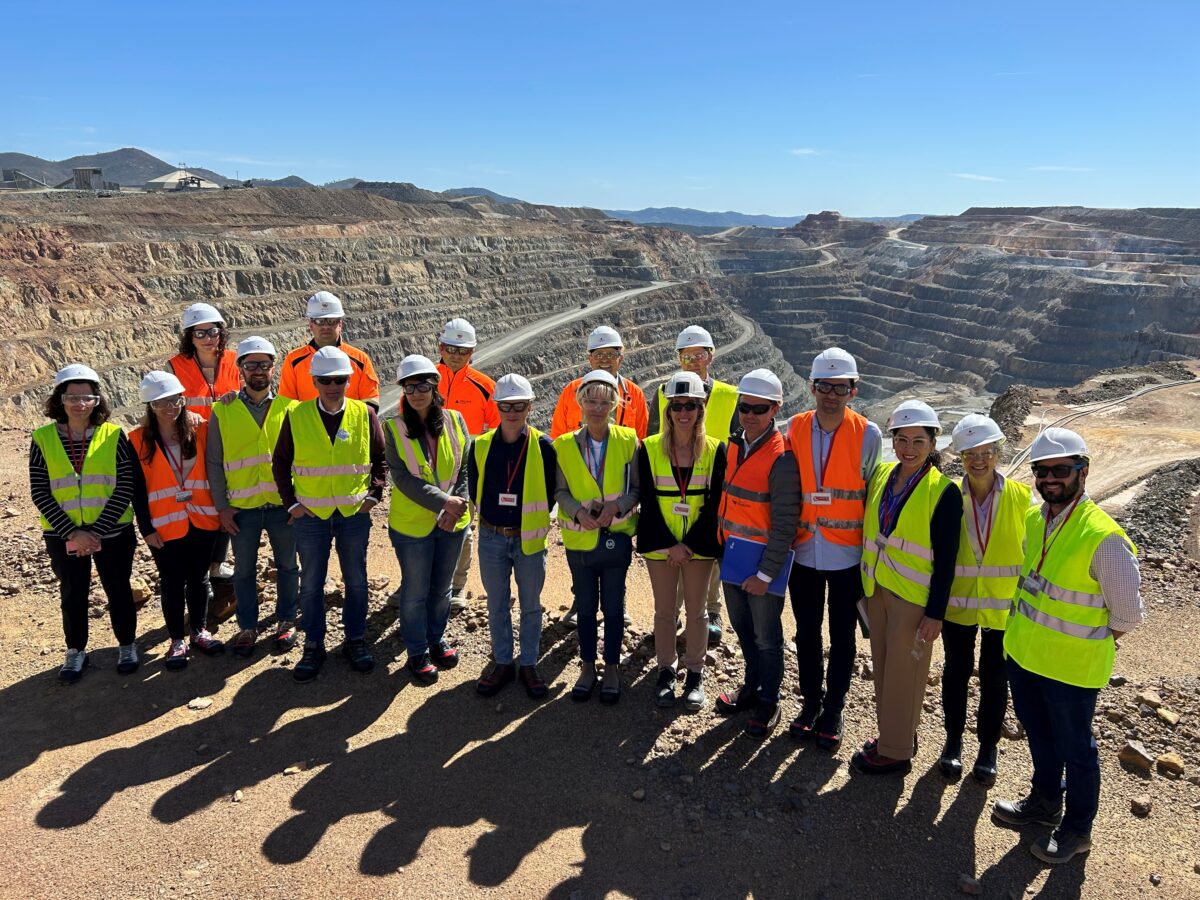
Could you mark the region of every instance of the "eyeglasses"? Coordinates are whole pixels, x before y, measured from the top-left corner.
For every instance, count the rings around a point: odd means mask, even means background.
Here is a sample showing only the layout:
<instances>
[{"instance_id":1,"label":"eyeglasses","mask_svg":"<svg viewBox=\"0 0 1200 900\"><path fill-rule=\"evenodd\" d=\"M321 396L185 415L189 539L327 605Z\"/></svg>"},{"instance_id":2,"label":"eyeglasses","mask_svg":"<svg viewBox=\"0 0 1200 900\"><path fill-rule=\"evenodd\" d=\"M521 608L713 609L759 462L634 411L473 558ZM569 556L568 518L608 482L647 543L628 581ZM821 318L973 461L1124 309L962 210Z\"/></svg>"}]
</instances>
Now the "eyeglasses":
<instances>
[{"instance_id":1,"label":"eyeglasses","mask_svg":"<svg viewBox=\"0 0 1200 900\"><path fill-rule=\"evenodd\" d=\"M219 337L223 329L218 325L205 329L193 327L192 332L193 337L202 339Z\"/></svg>"},{"instance_id":2,"label":"eyeglasses","mask_svg":"<svg viewBox=\"0 0 1200 900\"><path fill-rule=\"evenodd\" d=\"M919 451L926 449L931 445L931 440L926 437L909 438L904 436L893 435L892 439L894 448L907 449L911 449Z\"/></svg>"},{"instance_id":3,"label":"eyeglasses","mask_svg":"<svg viewBox=\"0 0 1200 900\"><path fill-rule=\"evenodd\" d=\"M602 399L586 399L581 402L583 406L594 409L606 409L612 407L614 404L612 400Z\"/></svg>"},{"instance_id":4,"label":"eyeglasses","mask_svg":"<svg viewBox=\"0 0 1200 900\"><path fill-rule=\"evenodd\" d=\"M1082 462L1077 462L1073 464L1059 464L1051 466L1041 465L1035 464L1031 466L1032 472L1035 478L1041 480L1052 476L1060 479L1068 477L1072 472L1079 471L1086 465Z\"/></svg>"},{"instance_id":5,"label":"eyeglasses","mask_svg":"<svg viewBox=\"0 0 1200 900\"><path fill-rule=\"evenodd\" d=\"M442 352L448 354L455 356L466 356L471 354L474 348L449 345L443 345L441 347Z\"/></svg>"},{"instance_id":6,"label":"eyeglasses","mask_svg":"<svg viewBox=\"0 0 1200 900\"><path fill-rule=\"evenodd\" d=\"M97 395L64 394L62 397L63 404L67 404L81 406L87 406L97 403L101 398Z\"/></svg>"},{"instance_id":7,"label":"eyeglasses","mask_svg":"<svg viewBox=\"0 0 1200 900\"><path fill-rule=\"evenodd\" d=\"M619 360L623 353L619 351L610 351L596 350L589 353L590 358L598 362L613 362Z\"/></svg>"},{"instance_id":8,"label":"eyeglasses","mask_svg":"<svg viewBox=\"0 0 1200 900\"><path fill-rule=\"evenodd\" d=\"M840 397L848 396L854 389L854 385L840 384L834 384L823 381L813 381L813 387L817 392L826 395L832 393Z\"/></svg>"},{"instance_id":9,"label":"eyeglasses","mask_svg":"<svg viewBox=\"0 0 1200 900\"><path fill-rule=\"evenodd\" d=\"M683 412L696 412L700 407L700 403L693 401L686 401L688 402L672 403L668 406L669 410L676 413Z\"/></svg>"},{"instance_id":10,"label":"eyeglasses","mask_svg":"<svg viewBox=\"0 0 1200 900\"><path fill-rule=\"evenodd\" d=\"M344 321L340 318L313 318L309 320L312 325L319 327L335 327L340 325Z\"/></svg>"},{"instance_id":11,"label":"eyeglasses","mask_svg":"<svg viewBox=\"0 0 1200 900\"><path fill-rule=\"evenodd\" d=\"M248 372L268 372L273 367L274 363L270 361L245 361L239 364L242 369Z\"/></svg>"},{"instance_id":12,"label":"eyeglasses","mask_svg":"<svg viewBox=\"0 0 1200 900\"><path fill-rule=\"evenodd\" d=\"M996 454L995 448L987 448L985 449L964 451L960 454L963 460L967 462L983 462L990 461Z\"/></svg>"},{"instance_id":13,"label":"eyeglasses","mask_svg":"<svg viewBox=\"0 0 1200 900\"><path fill-rule=\"evenodd\" d=\"M326 386L335 384L338 385L343 385L347 383L349 379L349 376L343 375L337 376L315 376L315 380L320 384Z\"/></svg>"},{"instance_id":14,"label":"eyeglasses","mask_svg":"<svg viewBox=\"0 0 1200 900\"><path fill-rule=\"evenodd\" d=\"M181 396L173 398L169 398L152 401L148 404L154 409L163 410L168 410L174 408L180 408L186 405L186 399Z\"/></svg>"},{"instance_id":15,"label":"eyeglasses","mask_svg":"<svg viewBox=\"0 0 1200 900\"><path fill-rule=\"evenodd\" d=\"M679 352L679 358L682 363L702 362L707 360L711 355L709 351L704 350L690 353Z\"/></svg>"},{"instance_id":16,"label":"eyeglasses","mask_svg":"<svg viewBox=\"0 0 1200 900\"><path fill-rule=\"evenodd\" d=\"M497 402L498 411L502 413L522 413L528 410L532 404L528 401L514 401L510 402Z\"/></svg>"},{"instance_id":17,"label":"eyeglasses","mask_svg":"<svg viewBox=\"0 0 1200 900\"><path fill-rule=\"evenodd\" d=\"M433 392L435 385L431 382L424 381L415 383L402 385L405 394L410 396L416 394L427 394Z\"/></svg>"},{"instance_id":18,"label":"eyeglasses","mask_svg":"<svg viewBox=\"0 0 1200 900\"><path fill-rule=\"evenodd\" d=\"M737 411L742 414L763 415L769 412L772 405L771 403L751 404L742 402L737 404Z\"/></svg>"}]
</instances>

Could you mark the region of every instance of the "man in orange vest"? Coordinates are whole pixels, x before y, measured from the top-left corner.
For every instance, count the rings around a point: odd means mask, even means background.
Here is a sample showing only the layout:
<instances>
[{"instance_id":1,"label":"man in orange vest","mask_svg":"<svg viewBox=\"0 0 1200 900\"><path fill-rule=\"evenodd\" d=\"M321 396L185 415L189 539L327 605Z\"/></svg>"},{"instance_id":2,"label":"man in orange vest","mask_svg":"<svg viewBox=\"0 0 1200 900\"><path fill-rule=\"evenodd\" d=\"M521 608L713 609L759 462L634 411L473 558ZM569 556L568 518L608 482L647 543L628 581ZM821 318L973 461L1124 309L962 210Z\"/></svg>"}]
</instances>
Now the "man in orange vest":
<instances>
[{"instance_id":1,"label":"man in orange vest","mask_svg":"<svg viewBox=\"0 0 1200 900\"><path fill-rule=\"evenodd\" d=\"M756 566L750 572L731 572L732 554L727 554L721 572L729 621L738 637L745 661L745 681L736 693L721 693L714 705L723 716L756 709L744 730L755 738L766 738L779 722L779 694L784 668L782 616L783 596L770 590L771 585L785 569L796 531L800 499L799 477L790 452L774 421L784 399L780 379L767 369L755 369L742 378L738 386L739 429L728 443L725 479L718 516L720 541L727 544L732 538L761 546Z\"/></svg>"},{"instance_id":2,"label":"man in orange vest","mask_svg":"<svg viewBox=\"0 0 1200 900\"><path fill-rule=\"evenodd\" d=\"M882 436L878 427L847 407L857 393L858 370L853 356L836 346L820 353L812 363L810 389L817 408L793 417L788 428L788 440L798 471L803 492L800 522L795 545L795 563L788 582L792 608L797 624L796 647L803 708L788 730L795 739L806 740L815 736L820 748L835 752L842 738L844 700L850 684L856 649L857 603L863 592L859 569L862 553L862 530L867 484L882 454ZM823 671L822 622L828 588L830 646L828 672Z\"/></svg>"},{"instance_id":3,"label":"man in orange vest","mask_svg":"<svg viewBox=\"0 0 1200 900\"><path fill-rule=\"evenodd\" d=\"M591 332L587 341L588 357L591 369L607 371L617 379L621 402L613 411L614 424L633 428L641 441L648 435L649 422L647 401L641 387L617 373L623 358L623 344L619 333L611 327L599 326ZM578 429L582 423L582 414L575 397L582 378L577 378L568 383L561 392L554 411L550 433L552 439Z\"/></svg>"},{"instance_id":4,"label":"man in orange vest","mask_svg":"<svg viewBox=\"0 0 1200 900\"><path fill-rule=\"evenodd\" d=\"M306 311L309 330L312 336L310 342L289 352L282 363L278 396L300 401L315 400L318 395L310 374L310 365L313 354L322 347L331 346L337 347L351 359L352 372L345 396L349 399L361 400L379 410L379 391L378 378L368 354L342 340L343 306L339 298L327 291L318 291L307 300Z\"/></svg>"}]
</instances>

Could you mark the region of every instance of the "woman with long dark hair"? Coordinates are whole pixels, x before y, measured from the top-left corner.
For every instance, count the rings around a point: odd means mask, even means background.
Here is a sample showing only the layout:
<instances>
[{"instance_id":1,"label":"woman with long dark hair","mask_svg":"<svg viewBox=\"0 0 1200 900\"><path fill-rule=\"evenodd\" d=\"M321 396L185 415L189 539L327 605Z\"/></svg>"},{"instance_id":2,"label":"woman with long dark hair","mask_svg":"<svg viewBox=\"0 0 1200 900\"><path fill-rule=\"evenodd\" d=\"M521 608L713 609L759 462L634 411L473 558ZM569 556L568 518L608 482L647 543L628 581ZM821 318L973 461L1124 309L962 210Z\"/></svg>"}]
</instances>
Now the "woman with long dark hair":
<instances>
[{"instance_id":1,"label":"woman with long dark hair","mask_svg":"<svg viewBox=\"0 0 1200 900\"><path fill-rule=\"evenodd\" d=\"M135 640L137 615L130 584L136 541L132 526L136 461L129 441L118 426L109 422L111 411L96 372L83 364L70 364L58 372L43 411L52 421L34 431L29 454L29 472L32 498L41 515L44 540L52 569L59 581L63 627L68 652L58 677L67 684L78 681L88 663L89 612L88 603L93 560L108 602L109 616L119 646L117 671L127 675L137 670L139 662Z\"/></svg>"},{"instance_id":2,"label":"woman with long dark hair","mask_svg":"<svg viewBox=\"0 0 1200 900\"><path fill-rule=\"evenodd\" d=\"M184 669L188 663L189 644L209 656L224 652L224 645L207 631L208 589L207 570L220 520L207 481L205 454L207 422L196 423L187 411L183 385L174 374L153 370L140 383L140 398L147 404L143 420L129 435L140 462L142 479L133 501L138 523L159 571L162 608L171 641L164 665L173 670Z\"/></svg>"}]
</instances>

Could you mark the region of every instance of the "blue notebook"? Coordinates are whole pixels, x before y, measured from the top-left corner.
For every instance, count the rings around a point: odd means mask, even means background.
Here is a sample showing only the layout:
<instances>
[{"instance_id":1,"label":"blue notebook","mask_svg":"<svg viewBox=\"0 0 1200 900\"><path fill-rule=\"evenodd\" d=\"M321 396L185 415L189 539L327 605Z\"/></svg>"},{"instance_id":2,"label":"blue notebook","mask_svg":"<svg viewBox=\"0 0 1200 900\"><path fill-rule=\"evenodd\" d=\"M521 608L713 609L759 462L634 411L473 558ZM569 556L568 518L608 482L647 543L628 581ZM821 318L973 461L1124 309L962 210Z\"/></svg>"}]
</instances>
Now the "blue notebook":
<instances>
[{"instance_id":1,"label":"blue notebook","mask_svg":"<svg viewBox=\"0 0 1200 900\"><path fill-rule=\"evenodd\" d=\"M720 572L720 581L740 585L748 578L757 574L766 545L743 538L729 537L725 543ZM784 596L794 560L794 551L789 550L785 562L778 575L768 586L768 593Z\"/></svg>"}]
</instances>

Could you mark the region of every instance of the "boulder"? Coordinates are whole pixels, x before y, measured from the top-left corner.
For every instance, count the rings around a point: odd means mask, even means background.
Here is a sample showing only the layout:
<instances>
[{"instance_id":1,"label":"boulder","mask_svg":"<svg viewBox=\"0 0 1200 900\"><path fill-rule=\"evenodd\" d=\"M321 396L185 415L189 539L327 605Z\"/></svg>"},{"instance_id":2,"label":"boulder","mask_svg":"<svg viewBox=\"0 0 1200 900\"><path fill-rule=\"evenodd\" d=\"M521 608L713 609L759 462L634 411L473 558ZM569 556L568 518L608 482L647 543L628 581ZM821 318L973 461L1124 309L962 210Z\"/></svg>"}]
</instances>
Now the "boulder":
<instances>
[{"instance_id":1,"label":"boulder","mask_svg":"<svg viewBox=\"0 0 1200 900\"><path fill-rule=\"evenodd\" d=\"M1117 755L1120 762L1133 769L1148 774L1152 772L1154 764L1154 760L1142 743L1135 741L1127 741Z\"/></svg>"}]
</instances>

